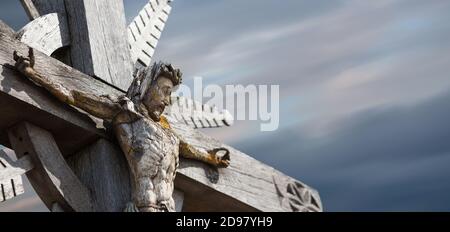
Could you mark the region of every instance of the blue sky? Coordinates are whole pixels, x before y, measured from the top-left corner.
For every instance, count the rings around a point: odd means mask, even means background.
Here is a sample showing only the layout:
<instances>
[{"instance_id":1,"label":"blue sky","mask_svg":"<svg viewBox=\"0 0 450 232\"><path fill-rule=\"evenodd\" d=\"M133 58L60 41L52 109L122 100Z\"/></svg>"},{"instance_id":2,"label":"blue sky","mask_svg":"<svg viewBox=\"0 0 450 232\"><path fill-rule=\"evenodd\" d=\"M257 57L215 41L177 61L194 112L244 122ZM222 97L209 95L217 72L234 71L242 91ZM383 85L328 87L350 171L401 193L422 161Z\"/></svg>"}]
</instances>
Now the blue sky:
<instances>
[{"instance_id":1,"label":"blue sky","mask_svg":"<svg viewBox=\"0 0 450 232\"><path fill-rule=\"evenodd\" d=\"M259 121L238 121L233 127L205 131L252 156L318 189L326 211L450 211L450 201L446 194L450 189L448 165L450 161L450 54L450 1L436 0L389 0L367 1L352 0L318 1L294 0L275 1L263 0L216 0L212 1L190 0L176 0L155 54L156 58L170 61L183 69L185 84L192 85L193 76L202 76L207 83L228 84L280 84L280 128L272 132L259 132ZM17 29L26 24L26 18L18 2L9 0L1 4L0 19ZM30 203L3 203L3 209L30 210L42 209L31 193L23 197ZM125 1L127 17L129 21L146 1L132 1Z\"/></svg>"}]
</instances>

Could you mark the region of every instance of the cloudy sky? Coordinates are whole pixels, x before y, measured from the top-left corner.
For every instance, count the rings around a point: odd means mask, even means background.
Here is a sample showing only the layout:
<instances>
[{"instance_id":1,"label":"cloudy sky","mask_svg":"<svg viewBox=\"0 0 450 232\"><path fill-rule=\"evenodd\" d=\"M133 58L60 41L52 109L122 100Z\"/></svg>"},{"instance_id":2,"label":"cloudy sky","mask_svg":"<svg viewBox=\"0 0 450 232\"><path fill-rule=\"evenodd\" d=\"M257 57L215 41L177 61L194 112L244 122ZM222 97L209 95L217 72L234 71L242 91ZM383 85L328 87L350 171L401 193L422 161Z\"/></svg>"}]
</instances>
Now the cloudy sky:
<instances>
[{"instance_id":1,"label":"cloudy sky","mask_svg":"<svg viewBox=\"0 0 450 232\"><path fill-rule=\"evenodd\" d=\"M192 0L178 0L173 3L173 9L157 49L156 58L170 61L183 69L186 85L192 85L191 79L196 76L204 77L206 83L227 84L280 84L280 128L271 132L259 132L259 121L239 121L232 127L207 132L252 156L318 189L326 211L450 211L450 201L447 193L450 189L450 122L450 13L450 1L438 0L379 0L375 1L345 0L326 1L292 0L277 1L273 0L214 0L210 1ZM0 19L19 30L27 21L18 1L9 0L1 3ZM0 210L43 210L42 205L31 192L16 201L0 205ZM145 0L126 0L125 4L128 21L145 4Z\"/></svg>"}]
</instances>

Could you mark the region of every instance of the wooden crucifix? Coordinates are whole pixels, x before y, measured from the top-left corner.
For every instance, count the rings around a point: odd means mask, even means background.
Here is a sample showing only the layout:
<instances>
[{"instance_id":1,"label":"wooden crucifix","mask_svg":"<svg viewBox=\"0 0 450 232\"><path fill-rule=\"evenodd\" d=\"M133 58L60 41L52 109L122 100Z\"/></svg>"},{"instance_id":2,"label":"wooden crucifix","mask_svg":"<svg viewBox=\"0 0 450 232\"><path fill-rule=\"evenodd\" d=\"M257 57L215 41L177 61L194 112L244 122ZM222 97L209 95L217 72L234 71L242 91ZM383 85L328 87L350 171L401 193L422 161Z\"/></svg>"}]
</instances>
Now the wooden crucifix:
<instances>
[{"instance_id":1,"label":"wooden crucifix","mask_svg":"<svg viewBox=\"0 0 450 232\"><path fill-rule=\"evenodd\" d=\"M53 211L122 211L132 198L133 181L121 141L113 136L114 127L102 120L89 109L81 107L70 107L30 81L15 66L18 60L26 58L30 47L34 48L33 70L57 85L90 96L105 96L109 99L119 99L133 80L134 70L149 70L151 59L155 48L171 9L169 0L150 0L130 25L126 27L122 0L21 0L32 21L17 33L4 24L0 22L0 102L2 109L0 116L0 144L13 149L18 159L13 162L5 153L0 153L0 180L2 191L0 200L6 200L22 192L20 175L26 173L33 187L49 209ZM171 129L190 149L183 149L174 184L173 197L177 211L321 211L322 207L318 193L308 186L196 130L202 127L216 127L232 124L226 112L179 97L171 99L170 112L165 114ZM211 154L219 148L226 150L231 158L230 167L219 168L207 163L185 158L191 149L203 154ZM167 67L163 71L178 73L173 68ZM16 50L18 54L15 61L13 55ZM206 111L196 115L196 110Z\"/></svg>"}]
</instances>

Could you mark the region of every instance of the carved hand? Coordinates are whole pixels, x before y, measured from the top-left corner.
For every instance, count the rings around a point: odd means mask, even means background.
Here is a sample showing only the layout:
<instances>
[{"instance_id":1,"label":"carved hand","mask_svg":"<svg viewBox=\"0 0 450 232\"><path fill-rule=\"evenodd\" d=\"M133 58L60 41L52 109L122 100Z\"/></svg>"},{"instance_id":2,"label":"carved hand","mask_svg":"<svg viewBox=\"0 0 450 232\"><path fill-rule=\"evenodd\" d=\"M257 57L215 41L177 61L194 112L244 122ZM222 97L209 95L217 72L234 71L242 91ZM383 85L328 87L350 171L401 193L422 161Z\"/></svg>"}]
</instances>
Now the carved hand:
<instances>
[{"instance_id":1,"label":"carved hand","mask_svg":"<svg viewBox=\"0 0 450 232\"><path fill-rule=\"evenodd\" d=\"M17 53L17 51L14 51L13 56L14 60L16 61L15 66L16 67L18 71L25 74L31 72L33 69L35 62L34 52L32 48L29 48L29 50L28 57L19 56Z\"/></svg>"},{"instance_id":2,"label":"carved hand","mask_svg":"<svg viewBox=\"0 0 450 232\"><path fill-rule=\"evenodd\" d=\"M221 147L223 148L218 148L210 150L208 152L213 158L214 165L218 167L224 168L229 166L230 162L230 154L229 149ZM217 151L218 153L220 151L225 151L225 154L221 156L217 155Z\"/></svg>"}]
</instances>

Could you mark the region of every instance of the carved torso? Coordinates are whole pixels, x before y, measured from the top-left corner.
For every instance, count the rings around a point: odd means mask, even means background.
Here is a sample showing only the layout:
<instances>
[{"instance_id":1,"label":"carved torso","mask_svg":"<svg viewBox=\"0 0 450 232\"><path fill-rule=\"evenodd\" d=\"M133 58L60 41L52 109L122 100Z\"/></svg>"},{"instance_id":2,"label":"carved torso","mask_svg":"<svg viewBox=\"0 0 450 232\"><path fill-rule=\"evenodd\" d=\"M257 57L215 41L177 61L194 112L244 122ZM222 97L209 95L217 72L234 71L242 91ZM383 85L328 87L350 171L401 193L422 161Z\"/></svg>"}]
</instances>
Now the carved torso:
<instances>
[{"instance_id":1,"label":"carved torso","mask_svg":"<svg viewBox=\"0 0 450 232\"><path fill-rule=\"evenodd\" d=\"M117 115L113 121L114 130L119 143L128 161L131 173L134 178L132 178L133 190L133 200L137 207L141 211L175 211L175 206L172 197L174 186L174 180L179 160L179 140L170 129L162 127L160 123L155 122L149 118L142 115L133 110L124 110Z\"/></svg>"}]
</instances>

